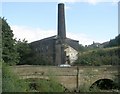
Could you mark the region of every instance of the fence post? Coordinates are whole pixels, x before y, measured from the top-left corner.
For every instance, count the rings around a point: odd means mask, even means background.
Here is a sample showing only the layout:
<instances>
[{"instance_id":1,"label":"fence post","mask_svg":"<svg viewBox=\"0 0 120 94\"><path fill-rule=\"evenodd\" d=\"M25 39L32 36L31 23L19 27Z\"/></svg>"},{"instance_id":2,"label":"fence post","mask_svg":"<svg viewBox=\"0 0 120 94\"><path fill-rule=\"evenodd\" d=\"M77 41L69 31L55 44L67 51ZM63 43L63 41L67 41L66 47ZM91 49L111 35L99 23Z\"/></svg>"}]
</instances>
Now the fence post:
<instances>
[{"instance_id":1,"label":"fence post","mask_svg":"<svg viewBox=\"0 0 120 94\"><path fill-rule=\"evenodd\" d=\"M79 88L79 67L77 65L77 69L76 82L76 89L78 92Z\"/></svg>"}]
</instances>

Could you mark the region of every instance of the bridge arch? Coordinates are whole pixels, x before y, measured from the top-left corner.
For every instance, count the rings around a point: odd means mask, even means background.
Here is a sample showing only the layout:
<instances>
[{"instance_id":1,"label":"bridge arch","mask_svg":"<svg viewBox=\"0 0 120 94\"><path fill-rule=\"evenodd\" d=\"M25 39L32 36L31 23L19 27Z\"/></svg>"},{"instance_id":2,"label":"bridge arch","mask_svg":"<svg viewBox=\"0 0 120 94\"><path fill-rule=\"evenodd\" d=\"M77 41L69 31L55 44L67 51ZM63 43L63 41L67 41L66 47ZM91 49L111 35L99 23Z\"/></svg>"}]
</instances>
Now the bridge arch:
<instances>
[{"instance_id":1,"label":"bridge arch","mask_svg":"<svg viewBox=\"0 0 120 94\"><path fill-rule=\"evenodd\" d=\"M107 79L103 78L105 79L99 79L93 83L92 84L89 89L90 90L95 89L93 88L97 88L101 90L108 90L117 89L117 84L111 79L105 78Z\"/></svg>"}]
</instances>

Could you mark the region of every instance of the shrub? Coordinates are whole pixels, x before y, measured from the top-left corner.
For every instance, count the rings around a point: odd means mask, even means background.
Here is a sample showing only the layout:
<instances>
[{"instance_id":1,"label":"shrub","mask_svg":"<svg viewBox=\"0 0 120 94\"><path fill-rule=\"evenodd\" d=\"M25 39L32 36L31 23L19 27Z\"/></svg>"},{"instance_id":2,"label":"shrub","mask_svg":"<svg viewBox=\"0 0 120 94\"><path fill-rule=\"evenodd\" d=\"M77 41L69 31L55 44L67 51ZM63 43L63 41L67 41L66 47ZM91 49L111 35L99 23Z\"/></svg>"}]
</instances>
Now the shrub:
<instances>
[{"instance_id":1,"label":"shrub","mask_svg":"<svg viewBox=\"0 0 120 94\"><path fill-rule=\"evenodd\" d=\"M18 78L18 76L13 73L11 68L7 65L4 63L2 65L2 91L5 92L25 92L26 91L28 87L26 83Z\"/></svg>"},{"instance_id":2,"label":"shrub","mask_svg":"<svg viewBox=\"0 0 120 94\"><path fill-rule=\"evenodd\" d=\"M86 52L84 52L84 53L79 55L77 60L76 60L75 64L82 65L93 65L97 66L104 65L116 65L120 64L119 62L120 60L119 53L120 47L116 47L112 48L106 48L94 50Z\"/></svg>"}]
</instances>

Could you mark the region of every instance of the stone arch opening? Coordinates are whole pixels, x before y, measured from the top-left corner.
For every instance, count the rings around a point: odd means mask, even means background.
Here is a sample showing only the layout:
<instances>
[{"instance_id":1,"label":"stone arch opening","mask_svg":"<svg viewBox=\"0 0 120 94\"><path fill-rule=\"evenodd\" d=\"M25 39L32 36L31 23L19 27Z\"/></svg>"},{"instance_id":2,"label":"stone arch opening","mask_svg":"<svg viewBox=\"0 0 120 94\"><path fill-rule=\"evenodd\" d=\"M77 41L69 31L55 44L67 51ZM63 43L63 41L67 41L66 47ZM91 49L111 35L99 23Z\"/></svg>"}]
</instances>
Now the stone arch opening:
<instances>
[{"instance_id":1,"label":"stone arch opening","mask_svg":"<svg viewBox=\"0 0 120 94\"><path fill-rule=\"evenodd\" d=\"M89 90L90 89L91 90L96 88L102 90L108 90L117 89L117 85L116 84L113 80L109 79L100 79L96 81L90 86Z\"/></svg>"}]
</instances>

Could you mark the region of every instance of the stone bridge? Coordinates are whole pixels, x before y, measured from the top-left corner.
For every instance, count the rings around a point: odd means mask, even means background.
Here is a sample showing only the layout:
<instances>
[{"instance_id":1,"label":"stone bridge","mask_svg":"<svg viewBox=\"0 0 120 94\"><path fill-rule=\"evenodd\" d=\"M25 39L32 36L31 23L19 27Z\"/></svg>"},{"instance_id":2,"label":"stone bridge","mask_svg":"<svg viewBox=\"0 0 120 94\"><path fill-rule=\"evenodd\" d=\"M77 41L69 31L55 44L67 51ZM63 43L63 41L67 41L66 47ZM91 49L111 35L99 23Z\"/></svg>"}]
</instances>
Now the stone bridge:
<instances>
[{"instance_id":1,"label":"stone bridge","mask_svg":"<svg viewBox=\"0 0 120 94\"><path fill-rule=\"evenodd\" d=\"M50 79L51 77L58 81L60 83L65 87L70 90L72 90L76 88L82 88L84 86L87 88L85 89L90 89L90 87L94 86L94 84L100 81L107 81L107 83L109 83L116 81L116 79L118 76L118 66L79 66L77 69L77 66L75 66L68 68L63 68L55 66L37 66L23 65L25 66L21 65L23 66L16 66L15 65L14 70L19 76L20 74L21 79L35 78L46 79ZM111 84L107 84L109 85Z\"/></svg>"}]
</instances>

